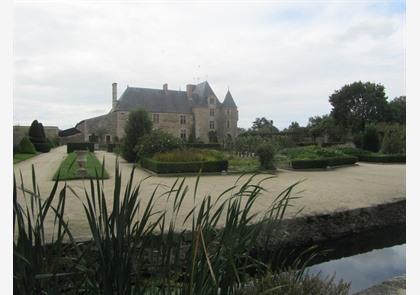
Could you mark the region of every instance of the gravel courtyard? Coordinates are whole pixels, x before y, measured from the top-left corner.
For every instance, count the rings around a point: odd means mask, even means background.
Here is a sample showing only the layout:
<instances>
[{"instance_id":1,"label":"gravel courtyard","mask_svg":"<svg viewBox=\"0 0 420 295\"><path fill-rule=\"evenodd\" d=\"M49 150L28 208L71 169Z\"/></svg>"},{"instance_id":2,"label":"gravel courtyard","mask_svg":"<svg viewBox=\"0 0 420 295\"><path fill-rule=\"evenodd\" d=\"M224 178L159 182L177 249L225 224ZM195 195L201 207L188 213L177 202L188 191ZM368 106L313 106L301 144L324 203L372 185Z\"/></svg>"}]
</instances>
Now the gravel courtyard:
<instances>
[{"instance_id":1,"label":"gravel courtyard","mask_svg":"<svg viewBox=\"0 0 420 295\"><path fill-rule=\"evenodd\" d=\"M359 163L354 166L335 169L327 171L297 171L281 170L275 177L264 182L263 187L267 190L254 206L255 212L260 212L266 209L276 195L284 189L300 180L305 180L295 188L294 193L301 198L292 201L294 206L288 209L286 216L291 217L300 209L304 208L300 214L311 215L333 211L350 209L384 203L405 198L405 165L399 164L371 164ZM65 145L30 159L13 166L18 186L21 186L20 173L22 173L23 181L27 188L32 188L31 171L31 166L34 165L36 172L37 182L42 195L47 196L53 185L52 177L67 154ZM82 203L84 199L84 188L89 186L89 181L73 180L66 183L78 194L79 198L68 191L66 202L66 217L69 221L70 227L74 236L79 239L88 239L88 227L85 217ZM234 184L240 175L201 176L197 201L210 194L215 198L227 188ZM105 166L111 178L104 181L105 196L108 196L107 201L110 207L112 202L116 158L115 154L99 151L95 155L100 161L105 158ZM140 195L141 201L147 201L158 183L162 186L160 191L163 192L165 185L170 187L176 179L175 177L163 177L151 176L142 183ZM192 194L196 177L186 177L186 183L190 189L179 215L181 221L194 204ZM123 188L124 188L132 168L130 164L119 158L120 169L123 175ZM135 179L136 183L150 175L146 172L137 168L135 172ZM167 205L166 197L157 200L155 209L164 209ZM18 190L19 202L24 203L22 192ZM50 222L47 230L52 230L52 222ZM256 178L260 179L269 175L261 175ZM60 182L60 187L64 186L64 182ZM177 226L181 228L181 222Z\"/></svg>"}]
</instances>

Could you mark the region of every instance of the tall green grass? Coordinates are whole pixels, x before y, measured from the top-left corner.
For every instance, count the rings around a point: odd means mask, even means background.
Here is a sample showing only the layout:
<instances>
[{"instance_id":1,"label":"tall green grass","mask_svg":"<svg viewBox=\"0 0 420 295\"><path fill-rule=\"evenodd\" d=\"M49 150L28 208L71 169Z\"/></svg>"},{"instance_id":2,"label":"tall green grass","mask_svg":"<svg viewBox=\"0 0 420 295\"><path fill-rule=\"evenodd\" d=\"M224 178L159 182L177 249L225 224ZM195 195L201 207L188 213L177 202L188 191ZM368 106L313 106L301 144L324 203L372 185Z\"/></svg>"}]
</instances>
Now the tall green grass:
<instances>
[{"instance_id":1,"label":"tall green grass","mask_svg":"<svg viewBox=\"0 0 420 295\"><path fill-rule=\"evenodd\" d=\"M278 229L287 209L295 198L292 193L298 183L277 194L265 212L254 213L252 209L262 197L264 183L269 177L258 180L258 175L242 176L230 187L217 196L207 195L202 198L197 195L201 176L197 176L194 187L187 186L186 179L177 179L170 188L157 187L149 197L142 193L143 180L135 184L134 167L124 188L123 177L116 164L114 192L110 197L105 194L103 179L90 180L83 196L77 195L73 189L65 184L58 194L58 200L54 199L59 186L57 180L48 197L43 201L36 184L35 173L33 169L33 187L31 191L22 185L21 189L24 194L24 201L17 202L17 186L14 182L14 285L19 294L46 294L240 294L249 283L265 278L273 268L271 264L277 262L264 259L270 251L272 237L279 234ZM81 244L75 242L64 218L67 191L71 191L82 201L86 220L92 237L91 241ZM292 268L281 269L294 274L286 283L292 285L301 282L305 277L303 269L307 261L298 256ZM54 220L53 238L47 242L45 230L47 216ZM180 217L180 211L189 197L193 200L194 205L185 217ZM167 200L167 209L156 209L155 204L158 199ZM273 281L268 289L278 290L280 286L273 286ZM182 230L175 228L180 222L184 225ZM112 206L107 205L107 198L112 198Z\"/></svg>"}]
</instances>

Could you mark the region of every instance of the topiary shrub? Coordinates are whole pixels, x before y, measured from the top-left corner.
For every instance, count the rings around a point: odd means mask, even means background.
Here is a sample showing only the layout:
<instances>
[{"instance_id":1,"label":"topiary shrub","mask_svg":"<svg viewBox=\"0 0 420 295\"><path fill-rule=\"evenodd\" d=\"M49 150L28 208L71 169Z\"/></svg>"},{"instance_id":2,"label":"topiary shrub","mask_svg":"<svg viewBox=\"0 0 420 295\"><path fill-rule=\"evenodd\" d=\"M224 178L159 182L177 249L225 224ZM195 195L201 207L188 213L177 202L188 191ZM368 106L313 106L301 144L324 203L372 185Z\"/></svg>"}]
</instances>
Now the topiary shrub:
<instances>
[{"instance_id":1,"label":"topiary shrub","mask_svg":"<svg viewBox=\"0 0 420 295\"><path fill-rule=\"evenodd\" d=\"M387 154L397 154L404 153L405 151L405 141L404 139L405 135L402 127L396 126L391 126L386 129L382 143L381 150L382 153Z\"/></svg>"},{"instance_id":2,"label":"topiary shrub","mask_svg":"<svg viewBox=\"0 0 420 295\"><path fill-rule=\"evenodd\" d=\"M150 118L148 113L143 109L139 109L134 111L130 112L128 120L125 126L125 136L121 146L121 154L123 158L129 162L135 162L137 159L137 153L135 149L140 137L144 136L152 131L152 126L153 124Z\"/></svg>"},{"instance_id":3,"label":"topiary shrub","mask_svg":"<svg viewBox=\"0 0 420 295\"><path fill-rule=\"evenodd\" d=\"M171 151L172 150L181 148L182 141L178 138L177 138L170 134L161 130L153 130L151 133L139 138L138 143L136 147L137 157L139 159L145 157L152 157L155 153Z\"/></svg>"},{"instance_id":4,"label":"topiary shrub","mask_svg":"<svg viewBox=\"0 0 420 295\"><path fill-rule=\"evenodd\" d=\"M20 153L20 148L19 144L14 144L13 147L13 156L17 154L18 153Z\"/></svg>"},{"instance_id":5,"label":"topiary shrub","mask_svg":"<svg viewBox=\"0 0 420 295\"><path fill-rule=\"evenodd\" d=\"M31 141L27 137L23 137L19 144L19 147L20 153L31 154L36 154L36 150L34 146Z\"/></svg>"},{"instance_id":6,"label":"topiary shrub","mask_svg":"<svg viewBox=\"0 0 420 295\"><path fill-rule=\"evenodd\" d=\"M36 120L34 120L31 125L29 129L29 138L30 140L33 144L36 150L36 151L40 152L45 153L50 151L51 147L47 140L42 123L40 123Z\"/></svg>"},{"instance_id":7,"label":"topiary shrub","mask_svg":"<svg viewBox=\"0 0 420 295\"><path fill-rule=\"evenodd\" d=\"M271 144L267 143L261 143L257 148L256 153L257 153L261 168L264 169L273 169L275 168L274 163L274 152L275 154L274 148Z\"/></svg>"},{"instance_id":8,"label":"topiary shrub","mask_svg":"<svg viewBox=\"0 0 420 295\"><path fill-rule=\"evenodd\" d=\"M378 132L375 126L371 125L370 125L368 126L367 126L363 134L363 149L373 152L378 152L380 148L380 141Z\"/></svg>"}]
</instances>

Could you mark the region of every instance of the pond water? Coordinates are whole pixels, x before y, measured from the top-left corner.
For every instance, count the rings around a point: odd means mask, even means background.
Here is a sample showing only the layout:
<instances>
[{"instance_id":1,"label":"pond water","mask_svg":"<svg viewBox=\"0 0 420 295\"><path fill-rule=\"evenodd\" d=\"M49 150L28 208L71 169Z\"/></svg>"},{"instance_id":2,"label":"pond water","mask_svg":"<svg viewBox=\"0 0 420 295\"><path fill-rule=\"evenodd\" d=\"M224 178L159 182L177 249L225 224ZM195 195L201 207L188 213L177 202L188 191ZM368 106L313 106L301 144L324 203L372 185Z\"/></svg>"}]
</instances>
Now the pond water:
<instances>
[{"instance_id":1,"label":"pond water","mask_svg":"<svg viewBox=\"0 0 420 295\"><path fill-rule=\"evenodd\" d=\"M309 267L308 271L315 274L321 271L321 277L328 275L330 276L335 274L335 281L343 280L351 283L350 294L354 293L379 283L390 278L400 275L405 274L406 268L406 249L405 244L381 249L372 250L366 253L356 255L339 259L332 260Z\"/></svg>"},{"instance_id":2,"label":"pond water","mask_svg":"<svg viewBox=\"0 0 420 295\"><path fill-rule=\"evenodd\" d=\"M329 242L321 245L321 249L330 249L329 253L317 259L312 266L307 268L308 271L315 274L321 271L321 277L330 276L335 275L335 281L344 280L342 281L351 282L350 294L354 293L396 276L405 274L406 270L405 226L399 225L376 231L364 233L338 240Z\"/></svg>"}]
</instances>

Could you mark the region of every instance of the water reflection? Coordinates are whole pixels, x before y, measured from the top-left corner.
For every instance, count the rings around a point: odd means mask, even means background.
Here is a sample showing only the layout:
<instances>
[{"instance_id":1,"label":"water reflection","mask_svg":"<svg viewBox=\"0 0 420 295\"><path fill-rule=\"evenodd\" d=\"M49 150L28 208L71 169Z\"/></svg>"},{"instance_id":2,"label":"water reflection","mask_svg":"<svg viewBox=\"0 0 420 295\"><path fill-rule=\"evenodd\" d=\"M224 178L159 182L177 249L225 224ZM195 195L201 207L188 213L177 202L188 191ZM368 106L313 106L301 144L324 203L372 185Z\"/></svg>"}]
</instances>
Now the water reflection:
<instances>
[{"instance_id":1,"label":"water reflection","mask_svg":"<svg viewBox=\"0 0 420 295\"><path fill-rule=\"evenodd\" d=\"M406 248L404 244L377 250L373 250L369 252L322 263L309 267L309 272L313 273L317 273L321 271L322 276L335 274L335 280L338 281L342 279L345 281L351 281L351 287L350 294L372 286L392 277L403 274L405 273L406 253Z\"/></svg>"}]
</instances>

